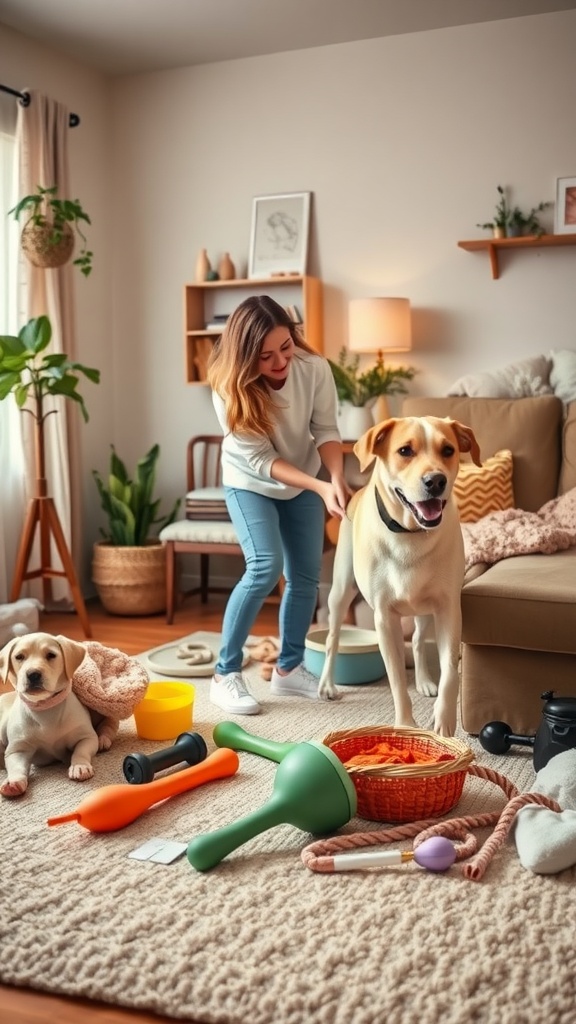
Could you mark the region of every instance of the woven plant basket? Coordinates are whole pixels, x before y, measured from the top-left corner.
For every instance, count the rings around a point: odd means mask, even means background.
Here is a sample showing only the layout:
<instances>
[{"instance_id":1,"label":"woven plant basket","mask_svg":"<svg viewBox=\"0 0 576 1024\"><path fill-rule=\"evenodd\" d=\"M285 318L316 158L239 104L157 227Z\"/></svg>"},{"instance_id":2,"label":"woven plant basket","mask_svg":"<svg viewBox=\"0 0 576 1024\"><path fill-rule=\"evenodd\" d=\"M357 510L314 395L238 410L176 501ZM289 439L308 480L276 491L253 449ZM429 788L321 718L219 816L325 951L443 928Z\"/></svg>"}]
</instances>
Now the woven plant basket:
<instances>
[{"instance_id":1,"label":"woven plant basket","mask_svg":"<svg viewBox=\"0 0 576 1024\"><path fill-rule=\"evenodd\" d=\"M56 243L52 239L54 229L51 224L37 225L29 220L21 232L21 246L26 256L33 265L43 268L57 268L67 263L73 254L75 239L73 230L68 224L64 224L60 238Z\"/></svg>"},{"instance_id":2,"label":"woven plant basket","mask_svg":"<svg viewBox=\"0 0 576 1024\"><path fill-rule=\"evenodd\" d=\"M458 739L441 737L431 731L375 725L360 729L329 733L322 742L329 747L344 764L353 757L365 753L382 741L400 751L417 751L430 757L430 763L398 764L384 764L347 768L348 773L354 784L358 799L358 815L368 820L393 823L412 822L422 819L439 817L453 808L460 798L468 768L474 757L473 751ZM453 760L437 761L433 759L450 754Z\"/></svg>"},{"instance_id":3,"label":"woven plant basket","mask_svg":"<svg viewBox=\"0 0 576 1024\"><path fill-rule=\"evenodd\" d=\"M92 578L104 609L111 614L126 616L145 616L164 612L166 608L166 560L164 544L154 540L141 547L118 546L102 541L95 544L93 549Z\"/></svg>"}]
</instances>

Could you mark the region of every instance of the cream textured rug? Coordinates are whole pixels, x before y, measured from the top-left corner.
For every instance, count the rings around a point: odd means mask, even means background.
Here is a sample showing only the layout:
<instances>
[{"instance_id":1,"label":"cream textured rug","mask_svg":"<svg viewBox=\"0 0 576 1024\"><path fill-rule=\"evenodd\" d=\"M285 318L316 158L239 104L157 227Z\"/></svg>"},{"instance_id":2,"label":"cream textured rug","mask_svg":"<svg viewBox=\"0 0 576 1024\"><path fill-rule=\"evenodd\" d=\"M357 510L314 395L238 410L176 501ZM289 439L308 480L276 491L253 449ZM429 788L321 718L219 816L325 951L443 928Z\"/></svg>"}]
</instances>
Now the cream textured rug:
<instances>
[{"instance_id":1,"label":"cream textured rug","mask_svg":"<svg viewBox=\"0 0 576 1024\"><path fill-rule=\"evenodd\" d=\"M315 874L303 866L299 853L314 837L282 824L245 844L209 873L195 872L185 857L167 866L130 859L127 854L151 836L184 841L240 818L266 802L271 792L276 764L242 752L238 774L156 805L130 826L111 834L92 834L73 822L48 829L45 819L72 811L94 788L123 781L122 758L134 751L152 752L167 744L138 740L132 718L123 723L113 749L97 756L95 778L87 783L72 783L61 765L36 770L25 798L1 803L2 909L0 916L1 978L5 983L110 1002L204 1024L416 1024L531 1024L539 1020L574 1022L576 959L573 912L575 869L553 876L535 876L521 867L512 838L507 839L479 884L462 878L457 865L439 876L413 865L337 875ZM247 670L264 712L238 721L251 732L280 741L318 740L334 730L391 722L392 703L386 683L346 688L343 701L329 704L271 696L254 663ZM477 753L477 761L507 775L520 790L529 790L534 779L530 749L515 747L504 757L494 758L462 733ZM469 778L453 817L501 809L506 798L492 783ZM213 725L228 718L207 700L208 680L195 678L194 729L203 735L211 752ZM431 701L414 696L417 722L426 729L431 726ZM355 818L342 832L373 831L378 825ZM215 634L193 634L195 638L218 644Z\"/></svg>"}]
</instances>

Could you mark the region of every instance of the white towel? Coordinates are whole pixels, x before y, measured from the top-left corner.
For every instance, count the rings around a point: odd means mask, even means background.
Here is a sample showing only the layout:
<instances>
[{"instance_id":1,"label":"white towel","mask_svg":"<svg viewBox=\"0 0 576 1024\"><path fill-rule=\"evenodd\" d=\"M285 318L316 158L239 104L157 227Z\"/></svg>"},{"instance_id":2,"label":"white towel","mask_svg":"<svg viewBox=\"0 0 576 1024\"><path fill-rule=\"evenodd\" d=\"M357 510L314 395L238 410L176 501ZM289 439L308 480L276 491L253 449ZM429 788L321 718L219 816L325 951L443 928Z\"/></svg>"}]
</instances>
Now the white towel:
<instances>
[{"instance_id":1,"label":"white towel","mask_svg":"<svg viewBox=\"0 0 576 1024\"><path fill-rule=\"evenodd\" d=\"M570 749L554 756L537 774L532 790L554 799L563 809L561 814L542 806L528 805L522 808L517 815L514 829L516 845L520 861L524 868L540 874L552 874L560 872L576 864L576 749Z\"/></svg>"}]
</instances>

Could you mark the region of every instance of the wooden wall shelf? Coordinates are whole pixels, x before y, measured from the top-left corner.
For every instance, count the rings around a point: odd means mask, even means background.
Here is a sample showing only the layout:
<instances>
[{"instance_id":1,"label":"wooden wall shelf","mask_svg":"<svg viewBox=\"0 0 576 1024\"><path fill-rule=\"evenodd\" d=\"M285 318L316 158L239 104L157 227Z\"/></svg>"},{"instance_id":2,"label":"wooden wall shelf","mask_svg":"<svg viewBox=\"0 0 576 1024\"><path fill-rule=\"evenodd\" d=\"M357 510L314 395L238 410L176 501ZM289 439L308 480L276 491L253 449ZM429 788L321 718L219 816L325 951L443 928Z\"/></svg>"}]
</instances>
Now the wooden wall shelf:
<instances>
[{"instance_id":1,"label":"wooden wall shelf","mask_svg":"<svg viewBox=\"0 0 576 1024\"><path fill-rule=\"evenodd\" d=\"M499 254L500 250L517 249L525 249L561 246L576 245L576 233L570 234L533 236L499 239L495 238L461 241L457 243L460 248L470 252L485 251L489 253L493 279L499 279Z\"/></svg>"}]
</instances>

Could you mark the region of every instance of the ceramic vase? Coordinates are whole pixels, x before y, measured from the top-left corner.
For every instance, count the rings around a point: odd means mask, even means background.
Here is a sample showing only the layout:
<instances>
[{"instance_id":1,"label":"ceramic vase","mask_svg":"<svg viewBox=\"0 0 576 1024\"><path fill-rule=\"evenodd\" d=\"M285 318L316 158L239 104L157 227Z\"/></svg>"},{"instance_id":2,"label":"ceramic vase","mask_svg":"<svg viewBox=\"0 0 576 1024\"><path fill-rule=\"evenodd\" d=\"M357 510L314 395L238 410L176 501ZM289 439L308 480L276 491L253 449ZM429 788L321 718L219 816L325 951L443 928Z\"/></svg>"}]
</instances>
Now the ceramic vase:
<instances>
[{"instance_id":1,"label":"ceramic vase","mask_svg":"<svg viewBox=\"0 0 576 1024\"><path fill-rule=\"evenodd\" d=\"M231 280L235 279L236 273L234 264L228 252L225 252L222 256L218 264L218 274L220 280Z\"/></svg>"},{"instance_id":2,"label":"ceramic vase","mask_svg":"<svg viewBox=\"0 0 576 1024\"><path fill-rule=\"evenodd\" d=\"M207 254L207 251L204 247L199 253L196 262L196 282L202 282L206 281L212 268Z\"/></svg>"}]
</instances>

